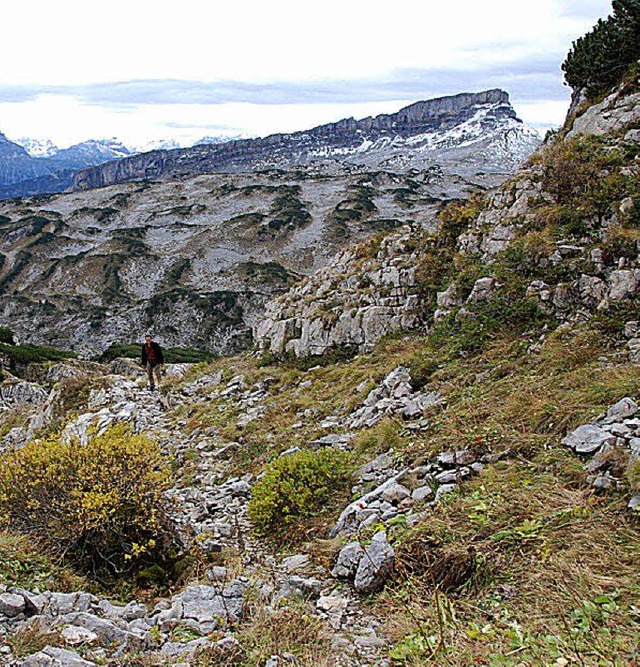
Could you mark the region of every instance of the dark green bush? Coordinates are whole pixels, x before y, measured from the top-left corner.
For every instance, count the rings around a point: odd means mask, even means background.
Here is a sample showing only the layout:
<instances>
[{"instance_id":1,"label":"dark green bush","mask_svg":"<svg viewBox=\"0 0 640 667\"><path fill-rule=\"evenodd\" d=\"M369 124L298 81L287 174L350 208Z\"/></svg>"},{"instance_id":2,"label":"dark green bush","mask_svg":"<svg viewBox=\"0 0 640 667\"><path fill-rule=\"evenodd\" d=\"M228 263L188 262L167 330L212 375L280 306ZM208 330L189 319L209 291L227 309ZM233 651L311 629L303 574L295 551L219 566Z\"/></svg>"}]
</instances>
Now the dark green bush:
<instances>
[{"instance_id":1,"label":"dark green bush","mask_svg":"<svg viewBox=\"0 0 640 667\"><path fill-rule=\"evenodd\" d=\"M438 233L438 245L442 246L451 247L455 246L459 237L471 224L477 220L480 214L488 206L488 200L481 196L477 195L472 195L468 200L456 201L450 204L439 213L440 227Z\"/></svg>"},{"instance_id":2,"label":"dark green bush","mask_svg":"<svg viewBox=\"0 0 640 667\"><path fill-rule=\"evenodd\" d=\"M73 352L60 350L51 346L26 344L24 345L14 345L0 342L0 354L8 358L12 372L16 371L18 366L30 363L40 363L48 361L60 361L65 359L74 358L78 356Z\"/></svg>"},{"instance_id":3,"label":"dark green bush","mask_svg":"<svg viewBox=\"0 0 640 667\"><path fill-rule=\"evenodd\" d=\"M514 334L540 330L546 325L555 325L555 320L541 311L536 302L518 295L502 293L487 301L473 305L474 312L462 318L453 314L443 319L433 328L431 336L434 341L439 341L454 354L475 354L481 352L496 335L502 332L509 331Z\"/></svg>"},{"instance_id":4,"label":"dark green bush","mask_svg":"<svg viewBox=\"0 0 640 667\"><path fill-rule=\"evenodd\" d=\"M0 326L0 342L9 345L15 345L14 334L8 327Z\"/></svg>"},{"instance_id":5,"label":"dark green bush","mask_svg":"<svg viewBox=\"0 0 640 667\"><path fill-rule=\"evenodd\" d=\"M312 517L336 505L341 496L348 488L351 470L349 455L339 451L327 448L317 451L301 451L282 457L267 465L264 476L254 486L251 500L248 509L249 516L257 530L263 534L277 532L303 519Z\"/></svg>"},{"instance_id":6,"label":"dark green bush","mask_svg":"<svg viewBox=\"0 0 640 667\"><path fill-rule=\"evenodd\" d=\"M640 310L636 301L624 301L617 303L611 304L608 309L597 311L594 321L595 328L605 334L612 336L618 336L622 334L625 328L626 322L640 319Z\"/></svg>"}]
</instances>

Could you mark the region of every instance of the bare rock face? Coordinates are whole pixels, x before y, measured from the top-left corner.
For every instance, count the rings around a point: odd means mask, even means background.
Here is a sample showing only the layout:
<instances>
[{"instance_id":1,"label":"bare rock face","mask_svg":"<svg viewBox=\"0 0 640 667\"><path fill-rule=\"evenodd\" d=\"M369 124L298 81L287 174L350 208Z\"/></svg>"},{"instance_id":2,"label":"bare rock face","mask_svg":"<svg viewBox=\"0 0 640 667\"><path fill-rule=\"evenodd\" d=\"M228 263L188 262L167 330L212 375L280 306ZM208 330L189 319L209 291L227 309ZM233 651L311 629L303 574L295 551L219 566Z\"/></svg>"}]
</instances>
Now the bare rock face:
<instances>
[{"instance_id":1,"label":"bare rock face","mask_svg":"<svg viewBox=\"0 0 640 667\"><path fill-rule=\"evenodd\" d=\"M365 549L354 578L354 587L359 593L364 594L376 591L383 587L386 580L394 568L395 552L389 543L385 532L381 531L374 536L369 545Z\"/></svg>"},{"instance_id":2,"label":"bare rock face","mask_svg":"<svg viewBox=\"0 0 640 667\"><path fill-rule=\"evenodd\" d=\"M254 336L260 348L276 355L292 353L298 356L321 355L333 348L348 347L358 350L368 350L385 335L396 331L408 329L417 325L419 300L416 279L416 256L408 250L412 229L406 228L401 233L386 237L371 257L359 257L355 251L346 251L337 256L330 264L301 285L292 289L282 299L269 303L264 317L254 329Z\"/></svg>"},{"instance_id":3,"label":"bare rock face","mask_svg":"<svg viewBox=\"0 0 640 667\"><path fill-rule=\"evenodd\" d=\"M575 118L573 126L567 135L568 138L590 134L599 135L620 130L636 125L640 120L640 93L628 95L623 94L621 90L617 89L601 102L591 106L581 115Z\"/></svg>"},{"instance_id":4,"label":"bare rock face","mask_svg":"<svg viewBox=\"0 0 640 667\"><path fill-rule=\"evenodd\" d=\"M0 408L6 408L20 406L28 404L42 404L46 402L48 394L42 387L35 383L19 381L20 382L13 382L0 384Z\"/></svg>"}]
</instances>

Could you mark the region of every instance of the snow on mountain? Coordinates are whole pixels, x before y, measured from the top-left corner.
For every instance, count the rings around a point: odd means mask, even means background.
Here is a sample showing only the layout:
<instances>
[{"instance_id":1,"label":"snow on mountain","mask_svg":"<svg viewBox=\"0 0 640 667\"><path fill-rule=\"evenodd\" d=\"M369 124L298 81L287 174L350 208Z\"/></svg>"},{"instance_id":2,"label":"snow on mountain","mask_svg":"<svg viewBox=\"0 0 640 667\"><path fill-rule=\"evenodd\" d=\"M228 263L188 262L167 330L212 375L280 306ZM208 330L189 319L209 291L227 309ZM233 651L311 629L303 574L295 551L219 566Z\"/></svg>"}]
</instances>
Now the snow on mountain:
<instances>
[{"instance_id":1,"label":"snow on mountain","mask_svg":"<svg viewBox=\"0 0 640 667\"><path fill-rule=\"evenodd\" d=\"M15 140L15 142L26 150L30 156L38 158L46 158L51 157L57 153L59 149L55 146L51 140L47 139L39 139L26 137L23 137Z\"/></svg>"},{"instance_id":2,"label":"snow on mountain","mask_svg":"<svg viewBox=\"0 0 640 667\"><path fill-rule=\"evenodd\" d=\"M151 139L138 144L132 148L132 154L161 150L171 150L181 148L181 144L176 140L172 139Z\"/></svg>"},{"instance_id":3,"label":"snow on mountain","mask_svg":"<svg viewBox=\"0 0 640 667\"><path fill-rule=\"evenodd\" d=\"M335 158L359 164L397 166L420 168L425 161L459 161L461 168L467 162L483 161L502 168L515 166L527 157L542 141L538 132L513 116L509 102L477 104L471 117L448 129L437 128L411 136L389 135L376 139L364 138L360 144L355 146L333 147L325 145L311 151L310 156L317 158Z\"/></svg>"},{"instance_id":4,"label":"snow on mountain","mask_svg":"<svg viewBox=\"0 0 640 667\"><path fill-rule=\"evenodd\" d=\"M101 162L126 157L132 154L132 151L121 142L114 137L109 139L91 139L71 146L56 153L56 157L72 158L81 158L86 157L88 160Z\"/></svg>"},{"instance_id":5,"label":"snow on mountain","mask_svg":"<svg viewBox=\"0 0 640 667\"><path fill-rule=\"evenodd\" d=\"M212 144L212 145L225 143L229 141L233 141L250 138L249 135L243 134L237 134L239 135L227 136L222 135L214 136L206 136L195 142L193 146Z\"/></svg>"}]
</instances>

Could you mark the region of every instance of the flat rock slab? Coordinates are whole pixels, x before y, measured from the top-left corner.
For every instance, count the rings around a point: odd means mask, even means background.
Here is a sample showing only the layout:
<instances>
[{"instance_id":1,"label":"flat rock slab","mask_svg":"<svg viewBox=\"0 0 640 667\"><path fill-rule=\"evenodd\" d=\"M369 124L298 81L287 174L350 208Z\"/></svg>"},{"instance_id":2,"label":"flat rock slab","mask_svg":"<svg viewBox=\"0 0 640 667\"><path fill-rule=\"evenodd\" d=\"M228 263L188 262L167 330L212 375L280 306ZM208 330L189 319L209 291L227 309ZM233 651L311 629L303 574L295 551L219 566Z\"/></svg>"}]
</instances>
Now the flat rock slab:
<instances>
[{"instance_id":1,"label":"flat rock slab","mask_svg":"<svg viewBox=\"0 0 640 667\"><path fill-rule=\"evenodd\" d=\"M594 424L586 424L579 427L565 437L562 441L563 444L571 448L578 453L592 453L598 450L606 444L611 445L615 444L616 438L609 432Z\"/></svg>"},{"instance_id":2,"label":"flat rock slab","mask_svg":"<svg viewBox=\"0 0 640 667\"><path fill-rule=\"evenodd\" d=\"M19 595L11 593L4 593L0 595L0 615L10 618L17 616L25 610L25 599Z\"/></svg>"},{"instance_id":3,"label":"flat rock slab","mask_svg":"<svg viewBox=\"0 0 640 667\"><path fill-rule=\"evenodd\" d=\"M20 667L95 667L95 663L87 661L73 651L54 647L47 646L41 651L29 656L19 663Z\"/></svg>"}]
</instances>

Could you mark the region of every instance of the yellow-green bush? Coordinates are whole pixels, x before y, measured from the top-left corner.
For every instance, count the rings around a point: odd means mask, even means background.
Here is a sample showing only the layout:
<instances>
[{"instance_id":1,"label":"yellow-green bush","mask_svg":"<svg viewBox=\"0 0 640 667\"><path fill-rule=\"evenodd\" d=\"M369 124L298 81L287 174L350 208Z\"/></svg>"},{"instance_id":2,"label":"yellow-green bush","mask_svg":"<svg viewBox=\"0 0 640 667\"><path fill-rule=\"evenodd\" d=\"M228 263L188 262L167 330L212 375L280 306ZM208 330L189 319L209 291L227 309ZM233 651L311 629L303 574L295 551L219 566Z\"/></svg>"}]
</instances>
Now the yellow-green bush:
<instances>
[{"instance_id":1,"label":"yellow-green bush","mask_svg":"<svg viewBox=\"0 0 640 667\"><path fill-rule=\"evenodd\" d=\"M349 454L327 448L317 451L301 451L278 459L267 465L264 476L254 486L251 500L248 509L249 516L257 530L262 533L269 533L288 526L301 519L312 517L335 504L336 499L348 486L351 468Z\"/></svg>"},{"instance_id":2,"label":"yellow-green bush","mask_svg":"<svg viewBox=\"0 0 640 667\"><path fill-rule=\"evenodd\" d=\"M130 434L121 424L83 445L76 442L63 442L56 436L30 443L22 449L5 453L0 458L0 525L29 536L46 547L52 553L69 558L84 570L116 574L134 570L160 557L171 541L164 509L163 493L168 487L170 480L169 469L157 444L145 436Z\"/></svg>"}]
</instances>

